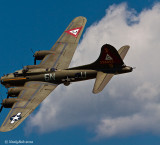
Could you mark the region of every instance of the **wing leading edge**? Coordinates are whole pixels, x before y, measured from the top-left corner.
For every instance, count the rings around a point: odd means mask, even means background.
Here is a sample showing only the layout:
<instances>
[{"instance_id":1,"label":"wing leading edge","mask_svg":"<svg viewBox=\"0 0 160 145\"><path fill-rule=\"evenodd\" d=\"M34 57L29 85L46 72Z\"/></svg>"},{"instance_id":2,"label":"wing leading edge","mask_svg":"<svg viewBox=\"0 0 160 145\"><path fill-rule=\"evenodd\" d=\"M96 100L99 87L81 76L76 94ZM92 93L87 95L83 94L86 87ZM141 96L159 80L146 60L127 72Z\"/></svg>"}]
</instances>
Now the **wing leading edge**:
<instances>
[{"instance_id":1,"label":"wing leading edge","mask_svg":"<svg viewBox=\"0 0 160 145\"><path fill-rule=\"evenodd\" d=\"M25 89L22 91L20 93L18 97L18 101L15 103L14 104L7 116L2 125L0 128L1 133L2 132L6 132L12 130L17 127L23 122L25 118L27 118L29 114L31 114L38 105L57 87L57 85L56 84L52 84L43 82L27 82L24 87Z\"/></svg>"},{"instance_id":2,"label":"wing leading edge","mask_svg":"<svg viewBox=\"0 0 160 145\"><path fill-rule=\"evenodd\" d=\"M20 92L19 97L18 95L17 101L12 107L6 118L0 128L0 132L4 132L12 130L20 125L28 115L32 113L35 108L57 87L57 84L53 84L42 82L36 82L32 81L30 82L25 83L24 90ZM39 65L40 68L49 68L64 69L68 68L75 51L85 26L86 22L87 21L85 17L79 16L81 17L76 17L69 25L57 41L53 46L50 51L53 51L53 53L46 55Z\"/></svg>"},{"instance_id":3,"label":"wing leading edge","mask_svg":"<svg viewBox=\"0 0 160 145\"><path fill-rule=\"evenodd\" d=\"M40 66L43 68L51 68L62 69L66 69L68 68L75 51L84 28L87 20L86 19L85 17L79 16L81 17L77 17L74 19L73 20L62 34L55 44L53 46L51 49L52 52L53 50L53 54L46 55L44 59L41 61Z\"/></svg>"}]
</instances>

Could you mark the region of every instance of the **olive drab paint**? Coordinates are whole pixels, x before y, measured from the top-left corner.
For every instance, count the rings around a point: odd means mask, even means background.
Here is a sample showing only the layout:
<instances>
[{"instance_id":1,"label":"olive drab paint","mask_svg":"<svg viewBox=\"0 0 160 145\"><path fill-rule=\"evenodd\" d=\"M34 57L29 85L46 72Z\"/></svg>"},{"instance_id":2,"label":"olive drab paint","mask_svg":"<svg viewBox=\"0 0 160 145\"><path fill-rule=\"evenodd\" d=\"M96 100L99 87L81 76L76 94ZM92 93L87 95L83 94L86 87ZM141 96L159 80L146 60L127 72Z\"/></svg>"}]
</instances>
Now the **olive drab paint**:
<instances>
[{"instance_id":1,"label":"olive drab paint","mask_svg":"<svg viewBox=\"0 0 160 145\"><path fill-rule=\"evenodd\" d=\"M96 61L90 64L69 68L70 63L74 54L83 31L87 20L85 17L80 16L73 19L66 29L50 50L36 51L34 55L34 65L30 65L23 67L23 69L15 71L14 73L7 74L1 77L1 84L7 88L9 88L8 90L6 99L4 99L1 106L0 111L1 112L3 108L11 108L3 123L0 128L0 132L6 132L14 129L20 125L33 111L58 85L64 84L66 87L72 83L86 80L95 79L96 77L95 83L93 89L93 93L98 93L102 91L106 85L114 75L119 74L131 72L133 68L124 64L123 60L129 49L129 46L124 46L117 51L114 47L109 44L103 45L101 49L100 55ZM36 65L37 60L41 60L40 64Z\"/></svg>"}]
</instances>

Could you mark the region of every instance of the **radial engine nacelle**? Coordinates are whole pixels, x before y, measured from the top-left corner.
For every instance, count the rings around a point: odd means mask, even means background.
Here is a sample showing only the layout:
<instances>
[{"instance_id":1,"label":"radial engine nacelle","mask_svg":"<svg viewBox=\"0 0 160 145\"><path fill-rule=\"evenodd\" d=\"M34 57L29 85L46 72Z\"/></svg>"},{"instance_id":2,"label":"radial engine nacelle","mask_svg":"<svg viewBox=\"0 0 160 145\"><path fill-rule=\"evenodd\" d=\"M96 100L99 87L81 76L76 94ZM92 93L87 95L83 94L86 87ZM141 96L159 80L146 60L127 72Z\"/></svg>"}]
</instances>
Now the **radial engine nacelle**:
<instances>
[{"instance_id":1,"label":"radial engine nacelle","mask_svg":"<svg viewBox=\"0 0 160 145\"><path fill-rule=\"evenodd\" d=\"M49 54L53 54L53 51L49 50L43 50L41 51L36 51L34 55L35 59L38 60L42 60L45 56Z\"/></svg>"},{"instance_id":2,"label":"radial engine nacelle","mask_svg":"<svg viewBox=\"0 0 160 145\"><path fill-rule=\"evenodd\" d=\"M9 99L4 99L2 103L2 106L5 108L12 108L13 104L19 100L20 99L14 98L7 98Z\"/></svg>"},{"instance_id":3,"label":"radial engine nacelle","mask_svg":"<svg viewBox=\"0 0 160 145\"><path fill-rule=\"evenodd\" d=\"M24 87L18 87L14 88L10 88L7 93L9 95L7 96L13 97L17 97L22 90L24 90Z\"/></svg>"}]
</instances>

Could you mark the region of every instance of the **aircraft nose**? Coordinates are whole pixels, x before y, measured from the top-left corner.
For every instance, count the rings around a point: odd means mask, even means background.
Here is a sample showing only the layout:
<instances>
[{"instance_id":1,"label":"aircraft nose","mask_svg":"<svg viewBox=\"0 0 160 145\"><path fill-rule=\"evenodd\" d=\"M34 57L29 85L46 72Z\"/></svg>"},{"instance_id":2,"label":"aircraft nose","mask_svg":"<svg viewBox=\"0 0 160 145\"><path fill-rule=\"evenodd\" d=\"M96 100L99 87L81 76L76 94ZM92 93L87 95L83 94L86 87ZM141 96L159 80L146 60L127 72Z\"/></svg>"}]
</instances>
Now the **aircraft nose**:
<instances>
[{"instance_id":1,"label":"aircraft nose","mask_svg":"<svg viewBox=\"0 0 160 145\"><path fill-rule=\"evenodd\" d=\"M1 85L3 81L0 77L0 79Z\"/></svg>"},{"instance_id":2,"label":"aircraft nose","mask_svg":"<svg viewBox=\"0 0 160 145\"><path fill-rule=\"evenodd\" d=\"M2 78L0 78L0 83L3 85L4 82Z\"/></svg>"}]
</instances>

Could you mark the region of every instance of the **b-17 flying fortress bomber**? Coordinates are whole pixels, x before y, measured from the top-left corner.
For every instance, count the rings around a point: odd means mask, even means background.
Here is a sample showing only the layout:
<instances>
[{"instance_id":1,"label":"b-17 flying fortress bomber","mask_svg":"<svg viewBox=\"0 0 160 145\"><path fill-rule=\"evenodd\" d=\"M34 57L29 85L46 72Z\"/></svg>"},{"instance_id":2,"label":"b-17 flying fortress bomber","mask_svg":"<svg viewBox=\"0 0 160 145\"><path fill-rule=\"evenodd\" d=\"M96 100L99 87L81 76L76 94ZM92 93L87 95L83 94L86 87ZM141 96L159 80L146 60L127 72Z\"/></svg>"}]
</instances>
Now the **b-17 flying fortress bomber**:
<instances>
[{"instance_id":1,"label":"b-17 flying fortress bomber","mask_svg":"<svg viewBox=\"0 0 160 145\"><path fill-rule=\"evenodd\" d=\"M63 84L67 86L72 82L82 81L96 78L93 90L93 93L98 93L102 91L106 85L114 75L119 74L131 72L133 68L124 64L123 60L125 56L129 49L129 45L121 47L118 51L112 46L108 44L102 46L99 58L94 62L90 64L71 68L68 68L71 61L74 53L77 46L87 20L85 17L80 16L75 18L69 25L57 41L50 50L44 50L35 52L34 57L34 65L30 65L23 67L23 69L14 72L1 77L1 84L7 88L8 88L8 95L6 99L4 99L1 105L0 112L1 112L3 108L11 108L11 109L3 123L0 129L1 132L6 132L14 129L20 125L34 110L38 106L58 85ZM40 64L36 65L36 60L41 60Z\"/></svg>"}]
</instances>

